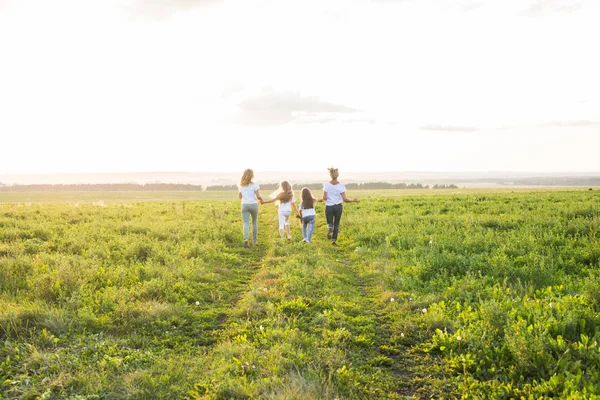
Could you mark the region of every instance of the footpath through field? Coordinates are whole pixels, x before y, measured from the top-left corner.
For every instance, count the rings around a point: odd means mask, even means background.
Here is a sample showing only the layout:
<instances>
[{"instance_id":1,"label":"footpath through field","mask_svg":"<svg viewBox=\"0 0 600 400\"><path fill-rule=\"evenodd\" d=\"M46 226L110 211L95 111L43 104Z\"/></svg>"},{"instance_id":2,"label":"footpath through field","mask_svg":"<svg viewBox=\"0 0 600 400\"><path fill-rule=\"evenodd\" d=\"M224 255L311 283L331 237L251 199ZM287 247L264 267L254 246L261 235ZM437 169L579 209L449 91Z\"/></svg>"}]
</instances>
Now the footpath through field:
<instances>
[{"instance_id":1,"label":"footpath through field","mask_svg":"<svg viewBox=\"0 0 600 400\"><path fill-rule=\"evenodd\" d=\"M392 334L388 304L398 301L382 290L351 239L346 237L338 247L333 247L324 237L327 227L320 220L312 244L302 243L299 228L295 228L295 237L291 241L280 239L276 232L269 234L269 228L263 228L260 246L264 248L264 256L260 261L260 267L220 332L221 337L202 359L205 369L191 393L194 398L413 398L422 390L421 380L416 374L415 359L425 362L420 355L407 354L399 336ZM266 224L277 224L272 217Z\"/></svg>"}]
</instances>

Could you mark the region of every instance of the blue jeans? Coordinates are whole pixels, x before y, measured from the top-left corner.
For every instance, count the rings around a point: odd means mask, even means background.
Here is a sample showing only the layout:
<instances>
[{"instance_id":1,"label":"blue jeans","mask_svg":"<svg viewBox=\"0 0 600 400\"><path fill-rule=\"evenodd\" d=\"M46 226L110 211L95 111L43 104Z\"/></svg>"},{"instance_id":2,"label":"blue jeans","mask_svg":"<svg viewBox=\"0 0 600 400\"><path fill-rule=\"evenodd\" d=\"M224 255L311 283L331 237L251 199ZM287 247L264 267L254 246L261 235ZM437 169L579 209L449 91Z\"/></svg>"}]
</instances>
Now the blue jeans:
<instances>
[{"instance_id":1,"label":"blue jeans","mask_svg":"<svg viewBox=\"0 0 600 400\"><path fill-rule=\"evenodd\" d=\"M244 241L248 241L249 227L250 220L250 216L252 216L252 231L253 243L257 244L258 226L258 204L254 203L255 204L242 204L243 230L244 237Z\"/></svg>"},{"instance_id":2,"label":"blue jeans","mask_svg":"<svg viewBox=\"0 0 600 400\"><path fill-rule=\"evenodd\" d=\"M310 242L312 237L313 232L315 223L315 217L316 216L312 215L311 216L303 217L302 220L302 228L303 236L306 241Z\"/></svg>"}]
</instances>

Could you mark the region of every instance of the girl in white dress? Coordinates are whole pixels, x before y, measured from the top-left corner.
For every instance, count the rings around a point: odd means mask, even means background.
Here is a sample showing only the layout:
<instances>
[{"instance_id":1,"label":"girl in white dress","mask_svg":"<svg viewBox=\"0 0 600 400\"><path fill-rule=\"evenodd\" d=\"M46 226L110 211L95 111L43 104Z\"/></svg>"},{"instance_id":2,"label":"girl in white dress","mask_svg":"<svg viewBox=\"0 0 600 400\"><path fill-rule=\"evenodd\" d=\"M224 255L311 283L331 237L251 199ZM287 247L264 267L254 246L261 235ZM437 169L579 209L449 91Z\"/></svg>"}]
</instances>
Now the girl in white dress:
<instances>
[{"instance_id":1,"label":"girl in white dress","mask_svg":"<svg viewBox=\"0 0 600 400\"><path fill-rule=\"evenodd\" d=\"M287 231L287 238L290 239L292 238L289 218L293 209L298 216L300 214L295 203L296 200L291 186L288 181L282 181L279 186L278 190L271 195L271 200L263 201L263 204L271 203L275 202L279 208L278 217L279 215L279 231L281 238L285 238L285 231Z\"/></svg>"}]
</instances>

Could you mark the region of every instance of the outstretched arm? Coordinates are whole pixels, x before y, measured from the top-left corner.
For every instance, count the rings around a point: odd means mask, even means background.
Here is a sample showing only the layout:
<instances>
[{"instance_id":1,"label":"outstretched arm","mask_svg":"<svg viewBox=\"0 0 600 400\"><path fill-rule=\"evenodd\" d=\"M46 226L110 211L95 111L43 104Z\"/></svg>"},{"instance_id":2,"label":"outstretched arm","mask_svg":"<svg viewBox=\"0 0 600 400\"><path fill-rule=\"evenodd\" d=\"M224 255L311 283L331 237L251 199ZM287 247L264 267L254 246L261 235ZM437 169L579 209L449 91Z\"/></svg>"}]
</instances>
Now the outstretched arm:
<instances>
[{"instance_id":1,"label":"outstretched arm","mask_svg":"<svg viewBox=\"0 0 600 400\"><path fill-rule=\"evenodd\" d=\"M341 195L344 202L349 202L347 203L356 202L360 201L357 199L359 198L349 199L348 199L345 192L344 191Z\"/></svg>"},{"instance_id":2,"label":"outstretched arm","mask_svg":"<svg viewBox=\"0 0 600 400\"><path fill-rule=\"evenodd\" d=\"M302 216L301 215L295 203L293 201L291 204L293 209L296 213L298 216Z\"/></svg>"},{"instance_id":3,"label":"outstretched arm","mask_svg":"<svg viewBox=\"0 0 600 400\"><path fill-rule=\"evenodd\" d=\"M259 190L256 190L255 193L256 198L258 199L261 204L264 204L264 200L263 199L260 195Z\"/></svg>"}]
</instances>

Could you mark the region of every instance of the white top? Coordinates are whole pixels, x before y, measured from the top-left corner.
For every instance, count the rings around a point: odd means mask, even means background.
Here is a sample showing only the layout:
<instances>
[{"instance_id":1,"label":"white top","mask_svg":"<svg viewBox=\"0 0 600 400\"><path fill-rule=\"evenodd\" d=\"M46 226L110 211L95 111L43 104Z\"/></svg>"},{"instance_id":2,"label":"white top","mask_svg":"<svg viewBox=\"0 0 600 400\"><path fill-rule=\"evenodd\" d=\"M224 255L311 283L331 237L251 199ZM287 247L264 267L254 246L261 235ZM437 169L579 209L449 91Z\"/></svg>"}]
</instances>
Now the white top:
<instances>
[{"instance_id":1,"label":"white top","mask_svg":"<svg viewBox=\"0 0 600 400\"><path fill-rule=\"evenodd\" d=\"M327 181L324 185L323 191L327 193L326 205L329 206L340 204L343 202L342 193L346 192L345 186L341 183L334 185Z\"/></svg>"},{"instance_id":2,"label":"white top","mask_svg":"<svg viewBox=\"0 0 600 400\"><path fill-rule=\"evenodd\" d=\"M280 214L284 213L286 214L291 212L292 208L291 204L296 202L295 196L293 196L290 202L285 203L281 202L280 201L278 205L279 207L279 212Z\"/></svg>"},{"instance_id":3,"label":"white top","mask_svg":"<svg viewBox=\"0 0 600 400\"><path fill-rule=\"evenodd\" d=\"M301 201L300 205L300 209L302 212L302 217L315 216L316 214L314 206L313 208L303 209L302 206L303 203Z\"/></svg>"},{"instance_id":4,"label":"white top","mask_svg":"<svg viewBox=\"0 0 600 400\"><path fill-rule=\"evenodd\" d=\"M260 189L259 185L255 183L251 183L247 186L239 186L239 191L242 195L242 204L257 204L257 201L255 192Z\"/></svg>"}]
</instances>

